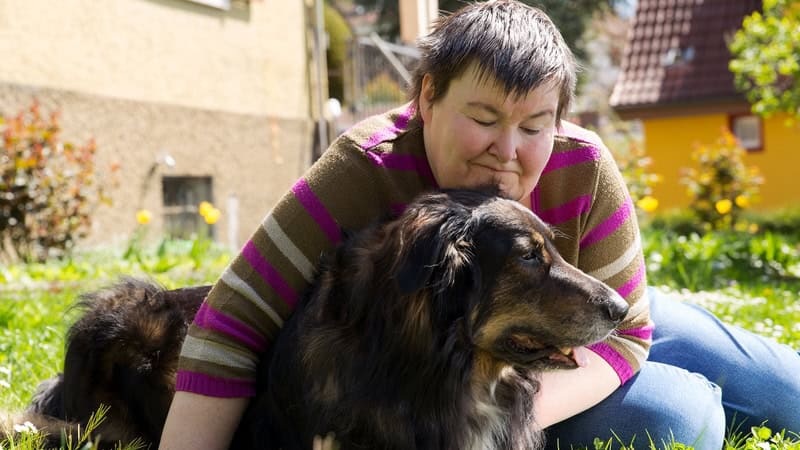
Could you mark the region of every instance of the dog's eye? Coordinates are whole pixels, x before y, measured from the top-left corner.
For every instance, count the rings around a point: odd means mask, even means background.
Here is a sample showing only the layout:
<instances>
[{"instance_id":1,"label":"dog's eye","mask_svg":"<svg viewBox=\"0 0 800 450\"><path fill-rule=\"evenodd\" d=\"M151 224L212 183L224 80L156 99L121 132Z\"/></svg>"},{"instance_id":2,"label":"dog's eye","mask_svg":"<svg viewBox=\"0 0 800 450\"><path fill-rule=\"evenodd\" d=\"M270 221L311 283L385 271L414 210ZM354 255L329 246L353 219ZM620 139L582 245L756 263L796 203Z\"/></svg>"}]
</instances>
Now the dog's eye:
<instances>
[{"instance_id":1,"label":"dog's eye","mask_svg":"<svg viewBox=\"0 0 800 450\"><path fill-rule=\"evenodd\" d=\"M535 249L528 252L521 257L522 260L531 263L539 262L543 259L542 258L541 252Z\"/></svg>"}]
</instances>

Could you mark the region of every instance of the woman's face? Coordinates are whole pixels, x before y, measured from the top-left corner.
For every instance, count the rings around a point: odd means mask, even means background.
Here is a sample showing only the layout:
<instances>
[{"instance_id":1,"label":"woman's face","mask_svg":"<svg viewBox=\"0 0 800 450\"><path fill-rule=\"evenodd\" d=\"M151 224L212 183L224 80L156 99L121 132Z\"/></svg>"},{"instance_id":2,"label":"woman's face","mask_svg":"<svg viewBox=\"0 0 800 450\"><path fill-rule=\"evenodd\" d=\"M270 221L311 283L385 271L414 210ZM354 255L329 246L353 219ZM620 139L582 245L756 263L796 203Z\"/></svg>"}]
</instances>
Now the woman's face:
<instances>
[{"instance_id":1,"label":"woman's face","mask_svg":"<svg viewBox=\"0 0 800 450\"><path fill-rule=\"evenodd\" d=\"M444 188L464 188L497 185L503 195L529 205L530 196L552 152L559 95L558 88L551 83L545 83L520 98L508 94L492 79L480 80L473 67L465 71L464 75L452 81L445 96L434 103L429 102L433 95L433 78L428 74L423 79L419 102L420 113L424 122L423 131L427 157L437 183Z\"/></svg>"}]
</instances>

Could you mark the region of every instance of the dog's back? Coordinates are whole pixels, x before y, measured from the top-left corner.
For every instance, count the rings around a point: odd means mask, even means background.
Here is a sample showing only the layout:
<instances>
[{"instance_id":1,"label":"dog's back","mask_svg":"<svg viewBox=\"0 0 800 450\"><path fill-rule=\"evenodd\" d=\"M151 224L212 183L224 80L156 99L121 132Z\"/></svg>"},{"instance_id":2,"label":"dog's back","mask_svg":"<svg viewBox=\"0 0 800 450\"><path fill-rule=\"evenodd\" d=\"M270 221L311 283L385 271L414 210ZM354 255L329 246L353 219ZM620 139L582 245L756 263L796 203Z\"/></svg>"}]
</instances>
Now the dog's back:
<instances>
[{"instance_id":1,"label":"dog's back","mask_svg":"<svg viewBox=\"0 0 800 450\"><path fill-rule=\"evenodd\" d=\"M126 278L111 287L84 295L76 306L84 312L69 329L66 342L64 372L41 384L24 415L35 423L48 419L50 427L59 426L58 419L70 424L85 424L102 404L110 407L105 419L95 433L110 446L117 441L129 442L138 437L157 445L174 392L175 373L180 349L187 327L211 287L207 286L168 291L148 281ZM60 433L51 431L51 444Z\"/></svg>"}]
</instances>

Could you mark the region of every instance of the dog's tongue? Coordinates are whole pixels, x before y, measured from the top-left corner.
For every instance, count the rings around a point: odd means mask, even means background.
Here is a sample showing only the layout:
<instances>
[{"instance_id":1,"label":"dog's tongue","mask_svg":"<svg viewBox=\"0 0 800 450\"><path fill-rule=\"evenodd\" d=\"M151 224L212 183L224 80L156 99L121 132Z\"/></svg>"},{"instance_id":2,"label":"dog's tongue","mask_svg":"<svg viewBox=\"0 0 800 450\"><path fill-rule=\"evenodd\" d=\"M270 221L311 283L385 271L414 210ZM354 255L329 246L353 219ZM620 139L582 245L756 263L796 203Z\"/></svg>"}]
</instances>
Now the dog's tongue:
<instances>
[{"instance_id":1,"label":"dog's tongue","mask_svg":"<svg viewBox=\"0 0 800 450\"><path fill-rule=\"evenodd\" d=\"M573 350L573 360L577 363L579 367L583 367L587 366L589 362L589 358L588 354L589 350L584 347L575 347Z\"/></svg>"}]
</instances>

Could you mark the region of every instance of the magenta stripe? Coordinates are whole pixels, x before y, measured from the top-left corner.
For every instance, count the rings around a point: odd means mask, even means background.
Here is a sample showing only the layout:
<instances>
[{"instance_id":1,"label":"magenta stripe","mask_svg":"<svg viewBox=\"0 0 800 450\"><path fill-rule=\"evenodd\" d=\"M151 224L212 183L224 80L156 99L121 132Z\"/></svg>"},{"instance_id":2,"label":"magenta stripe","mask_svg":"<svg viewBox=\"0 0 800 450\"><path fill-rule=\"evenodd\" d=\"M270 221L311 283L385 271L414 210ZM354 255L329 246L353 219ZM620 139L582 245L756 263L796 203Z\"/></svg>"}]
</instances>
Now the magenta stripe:
<instances>
[{"instance_id":1,"label":"magenta stripe","mask_svg":"<svg viewBox=\"0 0 800 450\"><path fill-rule=\"evenodd\" d=\"M292 191L298 200L327 236L331 243L336 244L340 241L341 237L340 228L325 207L311 189L306 180L302 178L292 187Z\"/></svg>"},{"instance_id":2,"label":"magenta stripe","mask_svg":"<svg viewBox=\"0 0 800 450\"><path fill-rule=\"evenodd\" d=\"M602 157L599 149L595 147L579 147L579 148L571 150L567 152L552 154L542 173L543 174L566 167L590 161L597 161Z\"/></svg>"},{"instance_id":3,"label":"magenta stripe","mask_svg":"<svg viewBox=\"0 0 800 450\"><path fill-rule=\"evenodd\" d=\"M365 151L366 156L377 166L389 169L412 171L416 171L430 182L435 185L435 181L427 159L413 155L393 154L385 154L372 151Z\"/></svg>"},{"instance_id":4,"label":"magenta stripe","mask_svg":"<svg viewBox=\"0 0 800 450\"><path fill-rule=\"evenodd\" d=\"M406 109L395 119L394 123L373 133L361 147L365 150L370 149L381 143L394 138L401 132L405 130L408 125L410 119L416 110L411 102Z\"/></svg>"},{"instance_id":5,"label":"magenta stripe","mask_svg":"<svg viewBox=\"0 0 800 450\"><path fill-rule=\"evenodd\" d=\"M619 209L613 213L610 217L586 234L582 239L580 243L580 248L583 249L605 238L619 228L629 217L632 211L632 204L630 198L627 198L625 202L621 205Z\"/></svg>"},{"instance_id":6,"label":"magenta stripe","mask_svg":"<svg viewBox=\"0 0 800 450\"><path fill-rule=\"evenodd\" d=\"M643 280L645 276L645 266L642 261L638 270L633 276L633 277L617 290L618 293L624 298L625 298L637 288Z\"/></svg>"},{"instance_id":7,"label":"magenta stripe","mask_svg":"<svg viewBox=\"0 0 800 450\"><path fill-rule=\"evenodd\" d=\"M654 325L648 325L643 327L624 330L618 330L617 333L621 335L629 336L634 337L645 340L651 340L654 329Z\"/></svg>"},{"instance_id":8,"label":"magenta stripe","mask_svg":"<svg viewBox=\"0 0 800 450\"><path fill-rule=\"evenodd\" d=\"M208 396L217 397L253 397L256 393L255 381L251 380L222 378L210 376L202 373L180 370L177 373L175 390L180 391L185 391Z\"/></svg>"},{"instance_id":9,"label":"magenta stripe","mask_svg":"<svg viewBox=\"0 0 800 450\"><path fill-rule=\"evenodd\" d=\"M245 324L214 309L204 302L194 318L194 324L204 329L218 331L237 340L248 346L248 348L257 353L265 351L267 347L267 342L266 338Z\"/></svg>"},{"instance_id":10,"label":"magenta stripe","mask_svg":"<svg viewBox=\"0 0 800 450\"><path fill-rule=\"evenodd\" d=\"M589 211L591 206L592 199L592 195L584 195L571 200L563 205L543 211L539 215L541 219L551 225L557 225L577 217Z\"/></svg>"},{"instance_id":11,"label":"magenta stripe","mask_svg":"<svg viewBox=\"0 0 800 450\"><path fill-rule=\"evenodd\" d=\"M632 368L626 359L610 346L604 342L600 342L587 347L606 361L616 372L622 384L623 384L633 376L633 372Z\"/></svg>"},{"instance_id":12,"label":"magenta stripe","mask_svg":"<svg viewBox=\"0 0 800 450\"><path fill-rule=\"evenodd\" d=\"M241 254L266 283L267 282L288 305L293 308L296 304L298 300L298 295L285 281L281 276L260 253L251 240L245 244Z\"/></svg>"}]
</instances>

